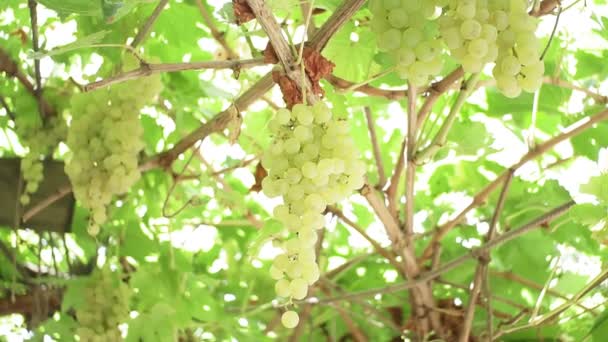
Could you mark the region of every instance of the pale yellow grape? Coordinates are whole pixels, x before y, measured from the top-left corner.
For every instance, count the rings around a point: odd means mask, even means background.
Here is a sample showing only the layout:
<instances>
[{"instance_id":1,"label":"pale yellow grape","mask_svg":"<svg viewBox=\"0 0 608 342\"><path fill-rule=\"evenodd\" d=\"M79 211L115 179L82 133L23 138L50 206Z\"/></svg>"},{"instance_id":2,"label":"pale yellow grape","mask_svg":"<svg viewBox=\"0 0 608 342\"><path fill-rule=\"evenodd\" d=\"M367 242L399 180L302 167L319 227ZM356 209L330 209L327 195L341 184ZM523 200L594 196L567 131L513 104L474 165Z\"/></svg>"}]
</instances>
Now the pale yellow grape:
<instances>
[{"instance_id":1,"label":"pale yellow grape","mask_svg":"<svg viewBox=\"0 0 608 342\"><path fill-rule=\"evenodd\" d=\"M283 326L290 329L294 328L298 325L299 321L299 317L297 313L294 311L287 311L281 315L281 322Z\"/></svg>"},{"instance_id":2,"label":"pale yellow grape","mask_svg":"<svg viewBox=\"0 0 608 342\"><path fill-rule=\"evenodd\" d=\"M275 290L276 294L280 297L289 297L291 293L290 284L289 280L283 279L279 279L275 284Z\"/></svg>"},{"instance_id":3,"label":"pale yellow grape","mask_svg":"<svg viewBox=\"0 0 608 342\"><path fill-rule=\"evenodd\" d=\"M290 284L289 285L289 290L291 297L292 297L298 300L304 299L306 297L308 290L308 282L301 278L297 278L297 279L292 280Z\"/></svg>"}]
</instances>

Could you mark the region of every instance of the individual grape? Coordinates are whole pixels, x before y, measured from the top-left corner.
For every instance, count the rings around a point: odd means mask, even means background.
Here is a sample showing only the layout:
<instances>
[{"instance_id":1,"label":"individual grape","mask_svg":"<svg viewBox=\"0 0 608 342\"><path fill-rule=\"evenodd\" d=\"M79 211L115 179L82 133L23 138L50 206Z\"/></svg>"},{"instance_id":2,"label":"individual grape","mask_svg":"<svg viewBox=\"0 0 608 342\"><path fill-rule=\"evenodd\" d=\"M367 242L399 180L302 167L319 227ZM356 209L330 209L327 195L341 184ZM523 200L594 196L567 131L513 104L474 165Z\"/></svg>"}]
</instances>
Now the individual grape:
<instances>
[{"instance_id":1,"label":"individual grape","mask_svg":"<svg viewBox=\"0 0 608 342\"><path fill-rule=\"evenodd\" d=\"M283 146L284 149L287 154L293 154L297 153L300 149L300 143L297 138L294 137L284 141Z\"/></svg>"},{"instance_id":2,"label":"individual grape","mask_svg":"<svg viewBox=\"0 0 608 342\"><path fill-rule=\"evenodd\" d=\"M463 38L466 39L471 40L480 37L482 28L481 24L477 21L473 19L464 20L460 27L460 32Z\"/></svg>"},{"instance_id":3,"label":"individual grape","mask_svg":"<svg viewBox=\"0 0 608 342\"><path fill-rule=\"evenodd\" d=\"M392 26L399 29L399 28L403 28L407 26L408 22L408 13L402 8L398 8L391 10L388 15L388 23Z\"/></svg>"},{"instance_id":4,"label":"individual grape","mask_svg":"<svg viewBox=\"0 0 608 342\"><path fill-rule=\"evenodd\" d=\"M401 32L396 29L390 29L379 35L378 40L378 45L381 50L386 51L391 51L399 48L401 39Z\"/></svg>"},{"instance_id":5,"label":"individual grape","mask_svg":"<svg viewBox=\"0 0 608 342\"><path fill-rule=\"evenodd\" d=\"M300 104L297 104L293 106L292 112L297 119L299 123L306 126L311 125L314 119L314 117L311 111L304 105Z\"/></svg>"},{"instance_id":6,"label":"individual grape","mask_svg":"<svg viewBox=\"0 0 608 342\"><path fill-rule=\"evenodd\" d=\"M294 311L287 311L281 315L281 322L283 326L289 329L295 328L298 324L299 322L299 318L298 314Z\"/></svg>"},{"instance_id":7,"label":"individual grape","mask_svg":"<svg viewBox=\"0 0 608 342\"><path fill-rule=\"evenodd\" d=\"M281 279L276 282L275 287L275 291L279 297L284 297L286 298L290 296L291 292L290 283L287 279Z\"/></svg>"},{"instance_id":8,"label":"individual grape","mask_svg":"<svg viewBox=\"0 0 608 342\"><path fill-rule=\"evenodd\" d=\"M300 300L306 297L308 290L308 282L301 278L297 278L297 279L292 280L290 284L289 285L289 290L291 297L296 298L294 299Z\"/></svg>"}]
</instances>

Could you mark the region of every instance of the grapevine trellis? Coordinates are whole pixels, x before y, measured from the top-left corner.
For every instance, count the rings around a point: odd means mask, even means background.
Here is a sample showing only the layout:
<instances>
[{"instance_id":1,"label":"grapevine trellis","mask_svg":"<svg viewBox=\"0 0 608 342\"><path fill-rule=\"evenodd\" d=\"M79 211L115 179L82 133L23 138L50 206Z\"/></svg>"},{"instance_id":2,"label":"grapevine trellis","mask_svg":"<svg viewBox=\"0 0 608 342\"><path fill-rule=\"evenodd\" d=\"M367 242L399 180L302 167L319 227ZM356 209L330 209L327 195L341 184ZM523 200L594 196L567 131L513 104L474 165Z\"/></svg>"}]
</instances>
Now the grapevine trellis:
<instances>
[{"instance_id":1,"label":"grapevine trellis","mask_svg":"<svg viewBox=\"0 0 608 342\"><path fill-rule=\"evenodd\" d=\"M535 231L551 229L578 205L572 198L542 208L542 213L506 230L503 225L505 208L521 170L562 143L582 135L608 119L607 97L558 77L546 76L544 60L564 9L558 0L535 1L529 9L527 1L476 1L485 14L475 14L475 0L431 1L412 9L407 1L369 1L372 18L367 18L381 50L395 64L362 84L333 75L335 63L321 54L331 40L366 4L365 0L343 0L320 27L316 27L314 2L300 2L305 39L299 44L292 44L266 0L232 0L233 15L238 26L254 20L269 41L266 49L250 59L241 59L201 0L194 0L212 37L225 54L225 60L157 64L146 59L139 51L170 1L160 0L127 46L119 44L124 51L122 70L115 68L107 76L79 86L81 94L74 95L71 104L72 116L65 142L71 153L66 160L65 173L44 171L51 180L43 179L42 156L49 155L64 134L58 106L44 90L38 56L33 62L33 76L26 75L18 61L0 46L0 71L23 87L36 100L37 124L21 123L14 101L0 96L2 107L31 153L21 161L22 179L20 175L14 193L0 193L0 200L17 209L0 217L2 224L13 227L13 247L0 240L0 253L15 267L10 279L0 271L0 280L13 285L0 300L0 314L22 313L34 330L59 311L81 324L75 332L85 342L95 336L110 341L121 339L118 324L129 321L129 285L145 283L136 274L146 266L122 256L117 259L118 270L96 269L98 257L73 265L65 235L72 221L73 191L82 209L78 213L97 243L120 250L130 237L126 229L104 235L104 224L113 222L107 209L118 195L121 203L142 175L158 172L169 176L172 182L165 198L158 198L164 218L170 220L197 202L187 198L175 213L167 214L167 205L179 183L199 178L228 194L235 191L222 175L259 161L252 190L283 200L264 222L248 208L241 214L245 224L257 229L256 244L272 241L282 251L265 271L280 300L256 305L249 311L275 310L263 333L277 330L279 320L289 331L289 341L297 341L306 334L314 309L328 307L336 311L351 338L357 341L372 340L349 314L349 302L363 307L392 329L392 335L417 341L462 341L499 340L511 334L555 324L563 313L575 307L595 317L598 311L583 304L582 300L608 278L606 269L570 297L549 288L554 272L544 287L512 273L494 270L491 255L497 248ZM492 170L493 179L478 190L464 207L439 221L423 235L415 231L415 215L423 210L417 200L417 175L445 149L448 136L470 96L481 88L495 87L508 98L517 98L523 91L535 93L544 83L583 93L595 106L593 112L542 142L534 144L511 166ZM141 157L144 146L138 115L143 107L161 94L161 74L197 70L232 70L236 79L249 68L276 65L227 106L155 155ZM363 108L371 147L371 159L377 178L364 176L369 171L349 134L349 114L323 104L328 85L333 91L405 103L405 124L394 166L387 165L372 108ZM326 240L326 216L340 222L362 236L373 249L373 254L395 270L402 282L382 287L367 286L344 292L332 279L360 263L356 257L329 271L319 261ZM267 124L272 140L262 155L216 172L201 151L202 142L222 135L232 144L238 142L249 107L259 100L274 103L264 96L278 84L287 109L276 109ZM480 244L446 260L441 244L477 210L488 210L487 227ZM492 277L503 278L539 292L537 303L531 307L516 303L517 314L501 314L492 303L510 303L509 299L492 289ZM385 247L344 211L339 202L355 191L361 196L390 242ZM38 229L38 265L21 262L18 228ZM196 324L162 333L152 330L131 340L195 340ZM367 300L401 294L398 311L405 318L385 317ZM534 34L536 18L555 16L555 29L543 50ZM475 265L470 284L452 284L442 276L474 261ZM457 95L433 136L426 136L425 126L436 124L435 106L453 93ZM36 1L28 0L32 50L40 54ZM458 304L437 294L439 283L465 291L466 301ZM62 287L63 280L82 277L89 281L73 287L88 292L87 305L75 301L72 287ZM371 83L394 71L408 88L385 88ZM158 313L176 313L178 309L155 302L140 316L153 321ZM205 177L185 173L195 156L209 172ZM40 255L44 243L52 249L53 269L44 269ZM540 313L543 296L559 297L564 302ZM59 272L55 252L62 245L68 272ZM446 74L442 47L446 45L456 65ZM165 272L176 272L175 257L170 247ZM491 78L483 77L483 66L495 62ZM452 8L440 17L433 12L439 7ZM182 291L188 280L185 276L174 288ZM473 325L482 311L484 326ZM204 295L193 290L184 292L189 296ZM106 303L102 297L117 290ZM239 314L245 316L246 300ZM423 21L428 17L440 23Z\"/></svg>"}]
</instances>

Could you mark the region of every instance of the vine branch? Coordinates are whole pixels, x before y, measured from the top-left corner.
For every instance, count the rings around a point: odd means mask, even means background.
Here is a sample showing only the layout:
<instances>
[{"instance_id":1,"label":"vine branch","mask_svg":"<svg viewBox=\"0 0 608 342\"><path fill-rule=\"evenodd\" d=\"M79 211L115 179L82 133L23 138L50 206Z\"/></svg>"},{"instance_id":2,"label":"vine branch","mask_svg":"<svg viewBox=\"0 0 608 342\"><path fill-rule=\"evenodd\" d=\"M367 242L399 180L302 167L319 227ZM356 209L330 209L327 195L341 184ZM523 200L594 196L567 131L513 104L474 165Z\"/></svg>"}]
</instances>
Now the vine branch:
<instances>
[{"instance_id":1,"label":"vine branch","mask_svg":"<svg viewBox=\"0 0 608 342\"><path fill-rule=\"evenodd\" d=\"M432 256L434 245L440 242L442 238L458 224L462 221L468 212L484 203L487 198L505 179L510 172L514 172L530 161L546 153L556 145L564 141L582 133L597 123L608 119L608 108L595 115L582 119L566 128L563 133L539 145L534 149L525 154L520 160L505 171L475 195L472 202L452 219L438 227L435 232L430 243L424 251L422 255L423 260L430 258Z\"/></svg>"},{"instance_id":2,"label":"vine branch","mask_svg":"<svg viewBox=\"0 0 608 342\"><path fill-rule=\"evenodd\" d=\"M148 18L142 27L138 32L133 40L130 45L133 48L137 47L148 35L158 17L167 4L169 0L160 0L159 4L156 7L153 12Z\"/></svg>"},{"instance_id":3,"label":"vine branch","mask_svg":"<svg viewBox=\"0 0 608 342\"><path fill-rule=\"evenodd\" d=\"M83 86L83 91L90 91L131 80L160 73L207 69L228 69L239 70L245 68L249 68L267 64L263 58L253 58L255 59L236 60L208 61L181 63L144 64L141 64L139 68L126 72L98 81L93 82Z\"/></svg>"},{"instance_id":4,"label":"vine branch","mask_svg":"<svg viewBox=\"0 0 608 342\"><path fill-rule=\"evenodd\" d=\"M484 251L488 251L498 246L510 241L554 220L566 213L571 207L575 205L575 201L570 201L558 207L557 207L520 227L503 234L479 247L471 250L470 252L442 265L440 268L420 274L415 280L408 281L386 287L367 290L352 293L337 297L320 299L316 298L310 298L304 301L313 304L323 304L337 301L348 300L382 294L392 293L407 290L436 278L445 273L455 269L467 262L478 258Z\"/></svg>"}]
</instances>

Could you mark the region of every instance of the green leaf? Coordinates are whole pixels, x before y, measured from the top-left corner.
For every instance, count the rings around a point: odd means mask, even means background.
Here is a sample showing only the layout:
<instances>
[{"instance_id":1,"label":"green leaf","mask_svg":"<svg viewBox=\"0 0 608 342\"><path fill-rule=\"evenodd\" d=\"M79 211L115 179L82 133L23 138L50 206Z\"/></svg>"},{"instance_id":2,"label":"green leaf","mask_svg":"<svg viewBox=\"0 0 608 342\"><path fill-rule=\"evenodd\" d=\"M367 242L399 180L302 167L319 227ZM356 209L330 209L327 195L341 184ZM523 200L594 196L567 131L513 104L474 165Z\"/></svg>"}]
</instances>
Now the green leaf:
<instances>
[{"instance_id":1,"label":"green leaf","mask_svg":"<svg viewBox=\"0 0 608 342\"><path fill-rule=\"evenodd\" d=\"M108 30L103 30L81 38L73 42L53 49L49 51L34 52L30 52L28 58L41 59L45 57L60 55L73 50L90 47L101 42L106 36L110 31Z\"/></svg>"},{"instance_id":2,"label":"green leaf","mask_svg":"<svg viewBox=\"0 0 608 342\"><path fill-rule=\"evenodd\" d=\"M605 205L608 205L608 174L601 174L603 175L593 177L585 184L581 185L580 190L581 192L595 196L599 201Z\"/></svg>"},{"instance_id":3,"label":"green leaf","mask_svg":"<svg viewBox=\"0 0 608 342\"><path fill-rule=\"evenodd\" d=\"M596 319L589 333L592 337L592 342L601 342L605 341L606 336L608 336L608 311L603 311Z\"/></svg>"}]
</instances>

